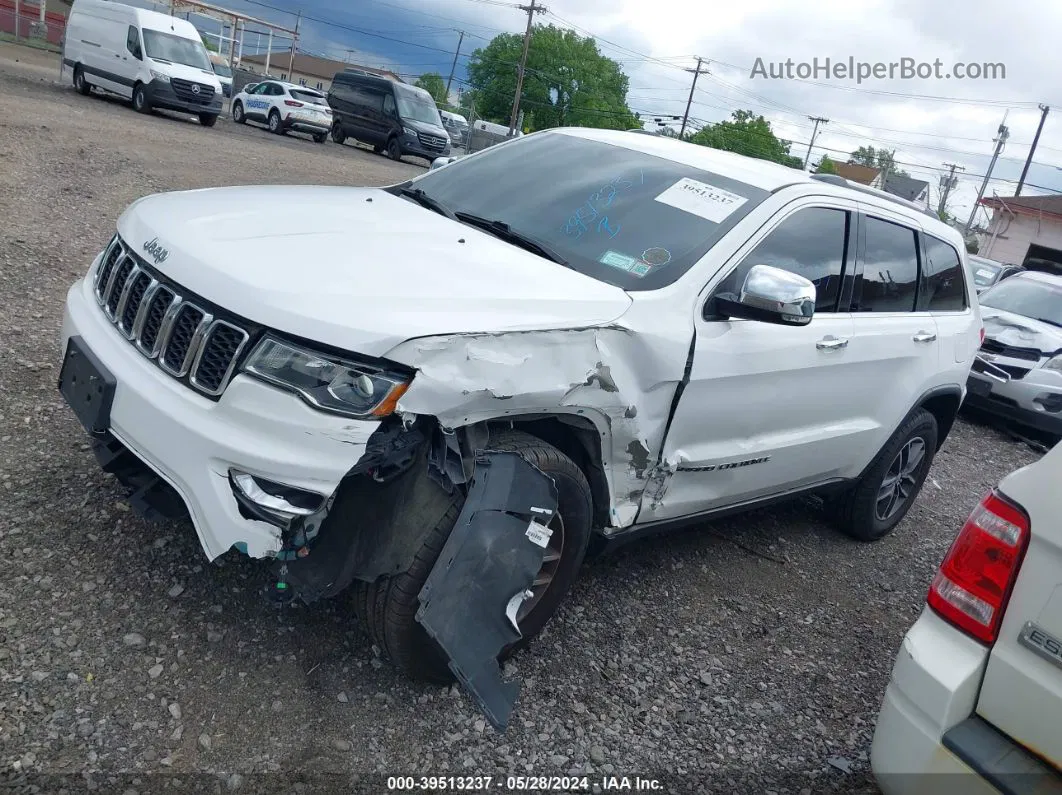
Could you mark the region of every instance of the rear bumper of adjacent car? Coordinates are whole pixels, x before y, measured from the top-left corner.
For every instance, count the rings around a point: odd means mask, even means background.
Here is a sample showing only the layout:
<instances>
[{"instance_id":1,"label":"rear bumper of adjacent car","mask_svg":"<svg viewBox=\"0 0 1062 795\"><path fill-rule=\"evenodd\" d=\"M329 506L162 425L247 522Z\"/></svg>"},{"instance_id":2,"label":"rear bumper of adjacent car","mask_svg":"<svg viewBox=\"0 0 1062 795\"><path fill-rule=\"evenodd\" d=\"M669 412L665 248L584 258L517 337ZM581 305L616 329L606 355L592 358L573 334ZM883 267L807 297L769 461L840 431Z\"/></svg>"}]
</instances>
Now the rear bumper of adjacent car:
<instances>
[{"instance_id":1,"label":"rear bumper of adjacent car","mask_svg":"<svg viewBox=\"0 0 1062 795\"><path fill-rule=\"evenodd\" d=\"M234 470L323 496L331 495L364 452L369 438L379 423L359 421L315 411L297 397L245 375L236 375L218 401L211 400L166 374L122 336L97 305L89 279L83 279L69 289L60 340L65 352L69 340L76 336L115 380L108 435L98 439L118 454L128 451L173 489L186 506L207 557L212 559L235 547L254 557L271 557L282 549L281 527L249 517L241 508L229 473Z\"/></svg>"},{"instance_id":2,"label":"rear bumper of adjacent car","mask_svg":"<svg viewBox=\"0 0 1062 795\"><path fill-rule=\"evenodd\" d=\"M973 714L988 653L986 648L954 629L927 608L905 637L896 659L877 722L871 753L872 768L884 795L978 795L996 795L996 790L942 744L944 733Z\"/></svg>"},{"instance_id":3,"label":"rear bumper of adjacent car","mask_svg":"<svg viewBox=\"0 0 1062 795\"><path fill-rule=\"evenodd\" d=\"M326 134L331 130L332 122L331 118L314 119L297 117L293 114L289 114L282 120L283 129L314 134Z\"/></svg>"},{"instance_id":4,"label":"rear bumper of adjacent car","mask_svg":"<svg viewBox=\"0 0 1062 795\"><path fill-rule=\"evenodd\" d=\"M169 82L158 80L153 80L143 86L145 90L149 104L155 108L179 111L196 114L220 115L223 105L221 92L215 92L209 102L195 102L185 100L177 96Z\"/></svg>"},{"instance_id":5,"label":"rear bumper of adjacent car","mask_svg":"<svg viewBox=\"0 0 1062 795\"><path fill-rule=\"evenodd\" d=\"M897 656L876 725L871 754L871 768L884 795L987 795L1062 792L1062 776L974 713L990 650L957 630L927 608L905 637Z\"/></svg>"},{"instance_id":6,"label":"rear bumper of adjacent car","mask_svg":"<svg viewBox=\"0 0 1062 795\"><path fill-rule=\"evenodd\" d=\"M973 408L985 411L1034 429L1062 436L1062 374L1040 368L1033 368L1021 378L1003 382L977 372L970 372L965 403Z\"/></svg>"}]
</instances>

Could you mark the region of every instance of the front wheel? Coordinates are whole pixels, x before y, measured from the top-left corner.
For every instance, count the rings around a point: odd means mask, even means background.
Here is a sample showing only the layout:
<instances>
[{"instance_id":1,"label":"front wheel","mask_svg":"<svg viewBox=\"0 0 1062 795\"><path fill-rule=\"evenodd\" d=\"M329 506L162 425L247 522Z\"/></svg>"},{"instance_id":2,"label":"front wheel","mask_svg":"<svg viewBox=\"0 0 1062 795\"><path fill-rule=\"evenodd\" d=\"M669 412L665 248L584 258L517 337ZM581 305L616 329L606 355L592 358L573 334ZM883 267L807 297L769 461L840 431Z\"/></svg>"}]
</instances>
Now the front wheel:
<instances>
[{"instance_id":1,"label":"front wheel","mask_svg":"<svg viewBox=\"0 0 1062 795\"><path fill-rule=\"evenodd\" d=\"M269 114L268 121L268 128L272 133L279 134L283 133L282 132L280 113L274 110Z\"/></svg>"},{"instance_id":2,"label":"front wheel","mask_svg":"<svg viewBox=\"0 0 1062 795\"><path fill-rule=\"evenodd\" d=\"M502 652L502 660L528 642L541 631L567 594L575 580L585 555L591 533L592 497L586 477L572 459L553 446L523 432L505 431L490 439L487 450L516 452L553 479L558 489L558 510L549 526L553 531L532 588L532 596L521 604L516 618L523 638ZM444 654L415 618L419 603L419 595L458 517L460 507L453 504L440 521L428 534L411 567L405 572L370 583L355 583L355 609L374 642L399 670L414 677L444 683L453 679Z\"/></svg>"},{"instance_id":3,"label":"front wheel","mask_svg":"<svg viewBox=\"0 0 1062 795\"><path fill-rule=\"evenodd\" d=\"M134 89L132 101L134 109L140 113L151 113L151 107L145 90L142 84L137 84Z\"/></svg>"},{"instance_id":4,"label":"front wheel","mask_svg":"<svg viewBox=\"0 0 1062 795\"><path fill-rule=\"evenodd\" d=\"M232 117L234 122L238 124L242 124L246 123L246 119L242 102L237 102L233 105L232 112Z\"/></svg>"},{"instance_id":5,"label":"front wheel","mask_svg":"<svg viewBox=\"0 0 1062 795\"><path fill-rule=\"evenodd\" d=\"M858 482L852 488L829 503L835 522L841 531L860 541L876 541L889 534L906 515L922 487L937 449L938 427L935 417L924 409L919 409L893 434Z\"/></svg>"},{"instance_id":6,"label":"front wheel","mask_svg":"<svg viewBox=\"0 0 1062 795\"><path fill-rule=\"evenodd\" d=\"M402 156L401 146L397 138L391 138L387 144L387 154L389 158L395 161L400 161Z\"/></svg>"},{"instance_id":7,"label":"front wheel","mask_svg":"<svg viewBox=\"0 0 1062 795\"><path fill-rule=\"evenodd\" d=\"M199 114L199 120L201 124L206 127L214 127L217 121L218 116L214 114Z\"/></svg>"}]
</instances>

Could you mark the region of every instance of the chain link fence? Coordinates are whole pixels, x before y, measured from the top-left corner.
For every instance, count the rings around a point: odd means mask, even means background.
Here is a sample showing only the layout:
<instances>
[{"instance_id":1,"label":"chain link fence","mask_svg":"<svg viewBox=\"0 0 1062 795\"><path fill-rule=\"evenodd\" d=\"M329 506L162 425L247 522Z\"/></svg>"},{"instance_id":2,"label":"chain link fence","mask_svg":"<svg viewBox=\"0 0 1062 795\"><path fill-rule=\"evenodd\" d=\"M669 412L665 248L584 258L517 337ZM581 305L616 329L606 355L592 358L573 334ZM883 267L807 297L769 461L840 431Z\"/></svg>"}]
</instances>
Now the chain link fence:
<instances>
[{"instance_id":1,"label":"chain link fence","mask_svg":"<svg viewBox=\"0 0 1062 795\"><path fill-rule=\"evenodd\" d=\"M61 46L67 20L63 15L49 12L45 13L42 20L40 5L22 0L16 4L13 0L0 0L0 38L9 41L15 40L58 52Z\"/></svg>"}]
</instances>

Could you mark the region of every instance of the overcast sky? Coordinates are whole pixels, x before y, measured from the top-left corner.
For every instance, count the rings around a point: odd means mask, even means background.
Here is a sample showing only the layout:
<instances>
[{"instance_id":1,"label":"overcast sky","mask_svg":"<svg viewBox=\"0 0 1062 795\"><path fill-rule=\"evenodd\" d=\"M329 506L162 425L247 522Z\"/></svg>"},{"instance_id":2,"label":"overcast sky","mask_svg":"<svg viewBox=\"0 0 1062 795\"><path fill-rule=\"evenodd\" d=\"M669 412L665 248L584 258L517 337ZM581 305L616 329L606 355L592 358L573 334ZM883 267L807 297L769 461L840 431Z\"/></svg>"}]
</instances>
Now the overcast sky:
<instances>
[{"instance_id":1,"label":"overcast sky","mask_svg":"<svg viewBox=\"0 0 1062 795\"><path fill-rule=\"evenodd\" d=\"M1006 4L984 0L743 0L732 4L696 0L544 0L549 13L538 14L535 21L575 27L581 34L593 33L603 54L618 61L630 78L629 105L644 116L683 113L696 56L706 58L710 74L700 76L690 116L700 123L718 121L741 107L765 114L781 137L793 141L793 153L804 157L813 127L807 116L825 116L810 162L825 154L842 159L863 143L896 150L895 161L914 176L931 182L933 202L945 161L965 167L950 209L965 220L988 165L996 133L1006 111L1010 136L986 194L1012 195L1040 117L1038 102L1051 107L1023 195L1062 190L1062 109L1058 34L1062 29L1062 1L1022 0ZM466 31L455 87L465 75L466 56L500 32L522 33L527 15L504 0L363 0L355 5L345 0L216 0L282 24L292 24L299 9L310 19L302 22L300 45L323 54L397 68L408 80L427 70L448 75L459 29ZM808 80L755 78L749 75L758 58L767 63L809 62L814 58L889 63L906 57L922 63L941 59L945 73L956 63L1002 63L1006 78L972 80L938 78L845 80L822 76Z\"/></svg>"}]
</instances>

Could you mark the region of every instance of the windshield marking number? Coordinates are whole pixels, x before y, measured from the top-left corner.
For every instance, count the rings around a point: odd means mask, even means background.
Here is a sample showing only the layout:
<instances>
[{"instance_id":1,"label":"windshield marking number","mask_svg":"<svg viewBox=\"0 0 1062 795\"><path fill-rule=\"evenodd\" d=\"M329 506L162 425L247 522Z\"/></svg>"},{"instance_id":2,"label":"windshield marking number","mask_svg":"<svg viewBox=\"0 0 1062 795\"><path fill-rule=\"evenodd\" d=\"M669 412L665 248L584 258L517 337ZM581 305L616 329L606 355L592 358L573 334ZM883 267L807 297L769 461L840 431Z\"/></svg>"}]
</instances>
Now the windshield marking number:
<instances>
[{"instance_id":1,"label":"windshield marking number","mask_svg":"<svg viewBox=\"0 0 1062 795\"><path fill-rule=\"evenodd\" d=\"M599 190L591 194L586 202L577 209L574 215L568 218L563 227L564 234L572 236L577 240L591 228L587 225L596 221L596 232L607 235L610 239L616 237L623 226L599 211L612 206L620 190L628 190L635 186L634 181L618 174ZM644 184L644 170L640 170L640 184Z\"/></svg>"}]
</instances>

